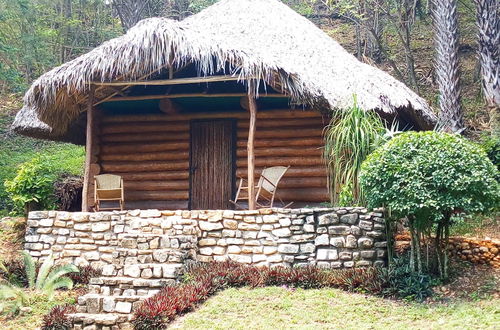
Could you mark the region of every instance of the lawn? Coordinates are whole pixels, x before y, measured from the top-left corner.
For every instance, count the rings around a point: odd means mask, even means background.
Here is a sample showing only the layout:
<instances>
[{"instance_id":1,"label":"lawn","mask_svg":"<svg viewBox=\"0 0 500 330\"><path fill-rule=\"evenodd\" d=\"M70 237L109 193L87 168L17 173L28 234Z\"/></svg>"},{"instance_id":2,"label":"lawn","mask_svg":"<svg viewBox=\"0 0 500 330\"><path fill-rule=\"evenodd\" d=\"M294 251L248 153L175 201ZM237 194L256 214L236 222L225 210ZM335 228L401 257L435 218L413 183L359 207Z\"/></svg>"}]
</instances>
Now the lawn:
<instances>
[{"instance_id":1,"label":"lawn","mask_svg":"<svg viewBox=\"0 0 500 330\"><path fill-rule=\"evenodd\" d=\"M500 299L489 299L473 301L464 301L446 305L442 304L406 304L375 297L349 293L335 289L303 290L294 290L278 287L268 287L264 288L252 289L245 288L224 290L201 305L199 309L182 317L171 326L177 329L295 329L419 329L500 329Z\"/></svg>"}]
</instances>

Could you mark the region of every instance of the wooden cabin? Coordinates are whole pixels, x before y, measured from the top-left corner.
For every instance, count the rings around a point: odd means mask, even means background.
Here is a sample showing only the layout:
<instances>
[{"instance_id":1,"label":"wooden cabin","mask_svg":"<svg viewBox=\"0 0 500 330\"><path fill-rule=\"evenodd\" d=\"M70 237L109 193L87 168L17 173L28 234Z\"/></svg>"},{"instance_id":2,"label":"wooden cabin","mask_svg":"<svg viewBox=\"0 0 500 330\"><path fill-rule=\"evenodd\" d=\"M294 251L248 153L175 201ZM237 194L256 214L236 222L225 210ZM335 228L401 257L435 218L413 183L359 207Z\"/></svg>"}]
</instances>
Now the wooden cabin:
<instances>
[{"instance_id":1,"label":"wooden cabin","mask_svg":"<svg viewBox=\"0 0 500 330\"><path fill-rule=\"evenodd\" d=\"M383 117L417 129L431 128L435 122L435 116L425 101L403 84L381 70L360 62L313 24L278 0L221 0L214 5L180 22L162 18L152 18L141 21L124 35L109 41L89 52L48 72L35 81L25 96L25 103L12 126L16 132L30 136L87 145L83 209L90 210L93 206L93 176L104 173L117 174L124 178L125 208L194 209L230 209L238 176L255 182L263 168L278 165L291 166L279 185L278 195L284 202L293 202L296 207L316 204L329 201L326 166L322 157L323 131L332 113L352 106L355 94L358 106L367 111L375 111ZM248 208L256 207L251 197Z\"/></svg>"}]
</instances>

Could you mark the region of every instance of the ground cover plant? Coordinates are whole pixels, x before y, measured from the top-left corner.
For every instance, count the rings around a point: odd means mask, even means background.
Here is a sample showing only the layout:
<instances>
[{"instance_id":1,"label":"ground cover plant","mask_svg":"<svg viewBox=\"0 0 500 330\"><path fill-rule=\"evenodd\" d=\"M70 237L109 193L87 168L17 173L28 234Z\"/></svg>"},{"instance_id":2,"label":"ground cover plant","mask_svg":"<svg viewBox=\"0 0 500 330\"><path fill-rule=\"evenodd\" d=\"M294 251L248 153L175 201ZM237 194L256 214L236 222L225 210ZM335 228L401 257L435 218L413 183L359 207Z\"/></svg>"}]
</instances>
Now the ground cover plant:
<instances>
[{"instance_id":1,"label":"ground cover plant","mask_svg":"<svg viewBox=\"0 0 500 330\"><path fill-rule=\"evenodd\" d=\"M387 220L407 218L411 236L410 264L411 270L421 274L430 264L429 260L422 262L421 241L425 235L427 244L433 239L436 259L435 265L442 279L446 279L449 275L447 246L451 225L457 215L480 213L487 213L497 208L500 203L500 186L496 178L497 170L480 147L455 134L432 132L407 132L399 135L369 155L363 164L360 174L360 181L366 196L368 207L386 207L392 216Z\"/></svg>"},{"instance_id":2,"label":"ground cover plant","mask_svg":"<svg viewBox=\"0 0 500 330\"><path fill-rule=\"evenodd\" d=\"M353 291L366 292L374 294L383 294L386 282L384 270L375 268L342 269L338 270L308 266L292 268L278 267L274 268L258 267L231 262L214 262L193 265L188 268L184 276L184 282L178 286L165 287L156 295L145 300L139 309L135 311L133 324L135 329L162 329L177 316L191 310L210 296L223 289L235 287L242 287L247 286L252 288L268 286L284 286L292 288L314 289L327 287Z\"/></svg>"}]
</instances>

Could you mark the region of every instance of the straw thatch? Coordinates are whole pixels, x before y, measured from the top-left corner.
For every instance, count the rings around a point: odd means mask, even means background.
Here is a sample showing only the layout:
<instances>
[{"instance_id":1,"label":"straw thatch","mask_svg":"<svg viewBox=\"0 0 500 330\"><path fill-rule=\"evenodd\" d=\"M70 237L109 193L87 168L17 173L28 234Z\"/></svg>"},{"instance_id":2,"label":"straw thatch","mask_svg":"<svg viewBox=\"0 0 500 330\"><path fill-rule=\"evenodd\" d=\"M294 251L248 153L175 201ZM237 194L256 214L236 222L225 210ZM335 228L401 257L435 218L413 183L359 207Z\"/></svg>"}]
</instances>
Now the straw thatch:
<instances>
[{"instance_id":1,"label":"straw thatch","mask_svg":"<svg viewBox=\"0 0 500 330\"><path fill-rule=\"evenodd\" d=\"M141 21L124 35L104 43L90 52L51 70L37 79L25 95L23 109L19 112L13 125L15 130L22 134L51 139L74 140L68 133L69 128L85 109L85 104L89 88L89 82L96 81L135 80L166 67L172 59L174 67L183 67L187 62L195 63L200 76L210 75L225 69L226 74L237 74L243 83L249 77L258 77L289 94L294 102L336 109L342 109L353 105L353 94L357 95L359 106L366 110L376 110L385 115L404 117L417 128L430 128L436 120L427 103L402 83L380 70L360 62L312 23L277 0L222 0L214 5L180 22L162 18L152 18ZM101 89L96 95L100 99L111 94L111 90Z\"/></svg>"}]
</instances>

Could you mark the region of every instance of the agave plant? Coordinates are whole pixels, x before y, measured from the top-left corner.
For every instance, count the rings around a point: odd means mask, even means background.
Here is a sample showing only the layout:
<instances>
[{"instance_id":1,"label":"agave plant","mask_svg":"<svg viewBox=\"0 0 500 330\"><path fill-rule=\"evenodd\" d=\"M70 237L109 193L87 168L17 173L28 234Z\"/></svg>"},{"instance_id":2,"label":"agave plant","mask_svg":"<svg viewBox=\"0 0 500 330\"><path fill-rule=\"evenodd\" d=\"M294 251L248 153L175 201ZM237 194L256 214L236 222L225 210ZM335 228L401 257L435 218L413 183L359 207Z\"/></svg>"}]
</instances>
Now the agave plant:
<instances>
[{"instance_id":1,"label":"agave plant","mask_svg":"<svg viewBox=\"0 0 500 330\"><path fill-rule=\"evenodd\" d=\"M43 262L37 274L35 261L27 252L23 251L23 259L29 288L39 293L46 295L50 301L53 299L54 291L59 288L65 288L70 289L74 286L71 279L65 275L69 273L76 273L80 271L75 265L69 264L54 267L54 259L51 253ZM8 282L5 282L0 285L0 312L8 314L16 314L20 308L29 304L29 296L24 289Z\"/></svg>"}]
</instances>

